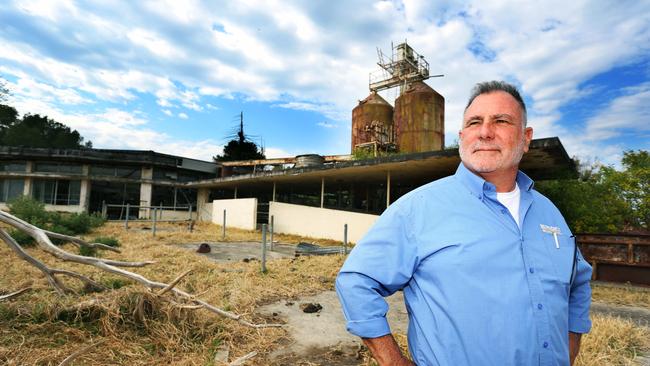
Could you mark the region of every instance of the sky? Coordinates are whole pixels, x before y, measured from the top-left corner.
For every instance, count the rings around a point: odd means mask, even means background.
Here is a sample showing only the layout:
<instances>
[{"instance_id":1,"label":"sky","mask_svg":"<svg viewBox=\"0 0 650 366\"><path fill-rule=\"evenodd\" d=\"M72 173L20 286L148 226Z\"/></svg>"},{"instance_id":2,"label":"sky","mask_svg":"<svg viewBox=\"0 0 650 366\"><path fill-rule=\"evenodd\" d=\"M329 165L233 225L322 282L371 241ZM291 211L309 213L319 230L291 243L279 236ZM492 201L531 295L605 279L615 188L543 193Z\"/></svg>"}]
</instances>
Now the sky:
<instances>
[{"instance_id":1,"label":"sky","mask_svg":"<svg viewBox=\"0 0 650 366\"><path fill-rule=\"evenodd\" d=\"M244 114L244 132L264 147L267 157L285 157L308 153L326 155L350 153L351 110L368 95L369 73L377 71L377 48L390 54L391 44L406 41L430 64L430 73L445 75L426 82L445 97L445 143L451 146L457 139L463 111L473 84L487 80L505 80L520 87L527 104L529 126L534 128L534 138L558 136L569 154L583 161L618 165L624 150L650 149L650 2L621 0L523 2L502 0L455 1L406 0L400 1L284 1L262 0L230 1L22 1L4 3L0 10L0 75L12 93L8 102L22 114L42 114L76 129L97 148L148 150L206 160L218 154L238 128L240 112ZM394 89L381 93L391 104L398 95Z\"/></svg>"}]
</instances>

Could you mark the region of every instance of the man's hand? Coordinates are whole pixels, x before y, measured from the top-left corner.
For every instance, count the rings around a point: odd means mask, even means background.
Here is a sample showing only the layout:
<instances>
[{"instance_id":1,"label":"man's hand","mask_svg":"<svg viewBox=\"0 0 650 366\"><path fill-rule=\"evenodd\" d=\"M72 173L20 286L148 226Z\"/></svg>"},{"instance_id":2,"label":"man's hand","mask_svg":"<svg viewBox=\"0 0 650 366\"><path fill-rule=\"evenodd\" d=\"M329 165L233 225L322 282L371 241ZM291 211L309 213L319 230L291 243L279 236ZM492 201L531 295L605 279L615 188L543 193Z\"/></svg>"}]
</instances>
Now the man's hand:
<instances>
[{"instance_id":1,"label":"man's hand","mask_svg":"<svg viewBox=\"0 0 650 366\"><path fill-rule=\"evenodd\" d=\"M391 334L388 334L384 336L376 338L362 338L364 344L368 347L376 361L378 362L379 366L414 366L416 365L402 354L395 340Z\"/></svg>"},{"instance_id":2,"label":"man's hand","mask_svg":"<svg viewBox=\"0 0 650 366\"><path fill-rule=\"evenodd\" d=\"M573 365L576 358L579 352L581 337L582 334L577 333L569 332L569 347L570 365Z\"/></svg>"}]
</instances>

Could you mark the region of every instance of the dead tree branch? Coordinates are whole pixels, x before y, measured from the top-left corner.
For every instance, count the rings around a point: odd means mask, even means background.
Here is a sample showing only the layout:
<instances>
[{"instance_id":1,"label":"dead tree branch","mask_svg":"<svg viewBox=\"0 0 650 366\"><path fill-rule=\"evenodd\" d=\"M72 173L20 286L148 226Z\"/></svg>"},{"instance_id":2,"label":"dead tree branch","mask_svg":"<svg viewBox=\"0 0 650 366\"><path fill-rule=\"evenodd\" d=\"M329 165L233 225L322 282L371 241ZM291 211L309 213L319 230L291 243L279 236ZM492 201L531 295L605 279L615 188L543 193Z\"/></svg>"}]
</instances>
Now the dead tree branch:
<instances>
[{"instance_id":1,"label":"dead tree branch","mask_svg":"<svg viewBox=\"0 0 650 366\"><path fill-rule=\"evenodd\" d=\"M0 296L0 301L8 300L19 296L20 295L32 289L30 288L32 287L27 287L25 288L24 288L8 294Z\"/></svg>"},{"instance_id":2,"label":"dead tree branch","mask_svg":"<svg viewBox=\"0 0 650 366\"><path fill-rule=\"evenodd\" d=\"M106 272L113 273L137 282L151 290L163 289L159 295L170 292L192 304L199 305L211 312L226 318L234 320L252 328L277 327L282 327L282 324L255 324L242 319L241 316L216 307L188 293L173 287L189 272L181 275L169 284L153 281L139 274L125 270L118 267L141 267L155 263L151 261L135 262L129 262L98 258L72 254L54 245L48 237L74 239L79 246L82 239L65 236L60 236L48 234L43 230L20 219L4 211L0 211L0 222L7 224L29 235L36 240L37 246L42 250L51 255L64 261L78 263L93 266ZM98 287L104 287L87 277L77 273L65 270L49 268L43 263L25 252L15 240L5 231L0 228L0 239L6 243L20 257L43 272L51 286L61 295L69 291L65 286L55 275L61 274L76 278L88 284Z\"/></svg>"},{"instance_id":3,"label":"dead tree branch","mask_svg":"<svg viewBox=\"0 0 650 366\"><path fill-rule=\"evenodd\" d=\"M73 360L87 352L106 341L105 339L104 339L97 342L79 350L70 355L59 364L59 366L65 366L70 364Z\"/></svg>"}]
</instances>

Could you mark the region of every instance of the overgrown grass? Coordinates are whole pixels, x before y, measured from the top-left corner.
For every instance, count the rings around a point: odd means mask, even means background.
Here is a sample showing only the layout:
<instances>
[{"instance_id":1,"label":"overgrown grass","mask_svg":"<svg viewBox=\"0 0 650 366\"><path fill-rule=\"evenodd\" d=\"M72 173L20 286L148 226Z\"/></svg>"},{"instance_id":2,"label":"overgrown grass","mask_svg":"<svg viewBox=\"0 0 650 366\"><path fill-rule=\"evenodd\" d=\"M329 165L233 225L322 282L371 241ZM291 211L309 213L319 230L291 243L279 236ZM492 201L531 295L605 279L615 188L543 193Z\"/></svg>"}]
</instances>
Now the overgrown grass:
<instances>
[{"instance_id":1,"label":"overgrown grass","mask_svg":"<svg viewBox=\"0 0 650 366\"><path fill-rule=\"evenodd\" d=\"M650 289L640 288L636 286L615 284L615 285L592 283L592 297L593 301L602 302L615 305L621 305L643 307L650 310Z\"/></svg>"},{"instance_id":2,"label":"overgrown grass","mask_svg":"<svg viewBox=\"0 0 650 366\"><path fill-rule=\"evenodd\" d=\"M135 282L86 266L61 262L32 247L25 250L50 266L81 272L113 290L96 293L85 292L81 283L68 278L61 278L80 295L57 296L38 270L19 259L6 246L0 246L0 257L5 258L0 276L0 291L8 292L31 284L33 290L11 301L0 303L0 364L58 364L67 356L93 342L105 340L103 345L80 357L74 364L97 365L121 364L136 365L168 364L179 365L214 365L214 354L219 346L230 348L230 360L254 351L259 353L247 365L269 365L271 353L291 342L287 330L275 328L252 329L202 310L181 309L167 300L182 301L168 296L162 299ZM161 224L156 237L136 224L127 232L120 223L108 223L88 234L90 241L97 237L112 237L119 241L122 253L102 252L102 257L123 260L155 260L156 264L132 270L153 280L167 283L186 270L191 269L192 273L181 281L176 287L193 293L215 305L241 315L246 319L257 322L274 321L255 314L256 307L282 299L295 299L333 289L335 277L344 260L343 256L302 257L269 261L267 274L260 274L258 262L220 264L193 253L175 244L221 240L221 227L200 222L190 234L179 224ZM591 334L584 337L581 365L625 365L644 346L642 341L648 338L647 332L631 323L604 316L593 316L594 326ZM260 233L229 229L226 241L260 241ZM340 241L316 240L275 234L275 239L284 242L314 241L322 245L340 245ZM406 348L405 335L397 335L398 343ZM62 248L73 252L77 247L66 243ZM368 365L373 361L367 355L361 364ZM84 306L75 308L80 301Z\"/></svg>"}]
</instances>

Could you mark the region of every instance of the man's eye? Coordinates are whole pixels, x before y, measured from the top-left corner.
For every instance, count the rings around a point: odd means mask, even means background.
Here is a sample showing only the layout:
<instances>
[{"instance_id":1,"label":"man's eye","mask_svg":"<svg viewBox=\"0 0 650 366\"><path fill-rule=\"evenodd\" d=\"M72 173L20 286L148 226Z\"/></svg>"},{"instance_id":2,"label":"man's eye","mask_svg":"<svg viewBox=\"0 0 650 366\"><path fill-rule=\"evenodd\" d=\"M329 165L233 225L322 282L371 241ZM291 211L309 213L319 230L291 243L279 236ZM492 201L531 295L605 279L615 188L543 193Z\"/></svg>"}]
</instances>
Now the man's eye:
<instances>
[{"instance_id":1,"label":"man's eye","mask_svg":"<svg viewBox=\"0 0 650 366\"><path fill-rule=\"evenodd\" d=\"M509 123L509 121L502 119L497 119L496 122L499 123Z\"/></svg>"},{"instance_id":2,"label":"man's eye","mask_svg":"<svg viewBox=\"0 0 650 366\"><path fill-rule=\"evenodd\" d=\"M477 120L470 120L472 121L468 121L466 125L469 126L473 126L479 124L479 121Z\"/></svg>"}]
</instances>

